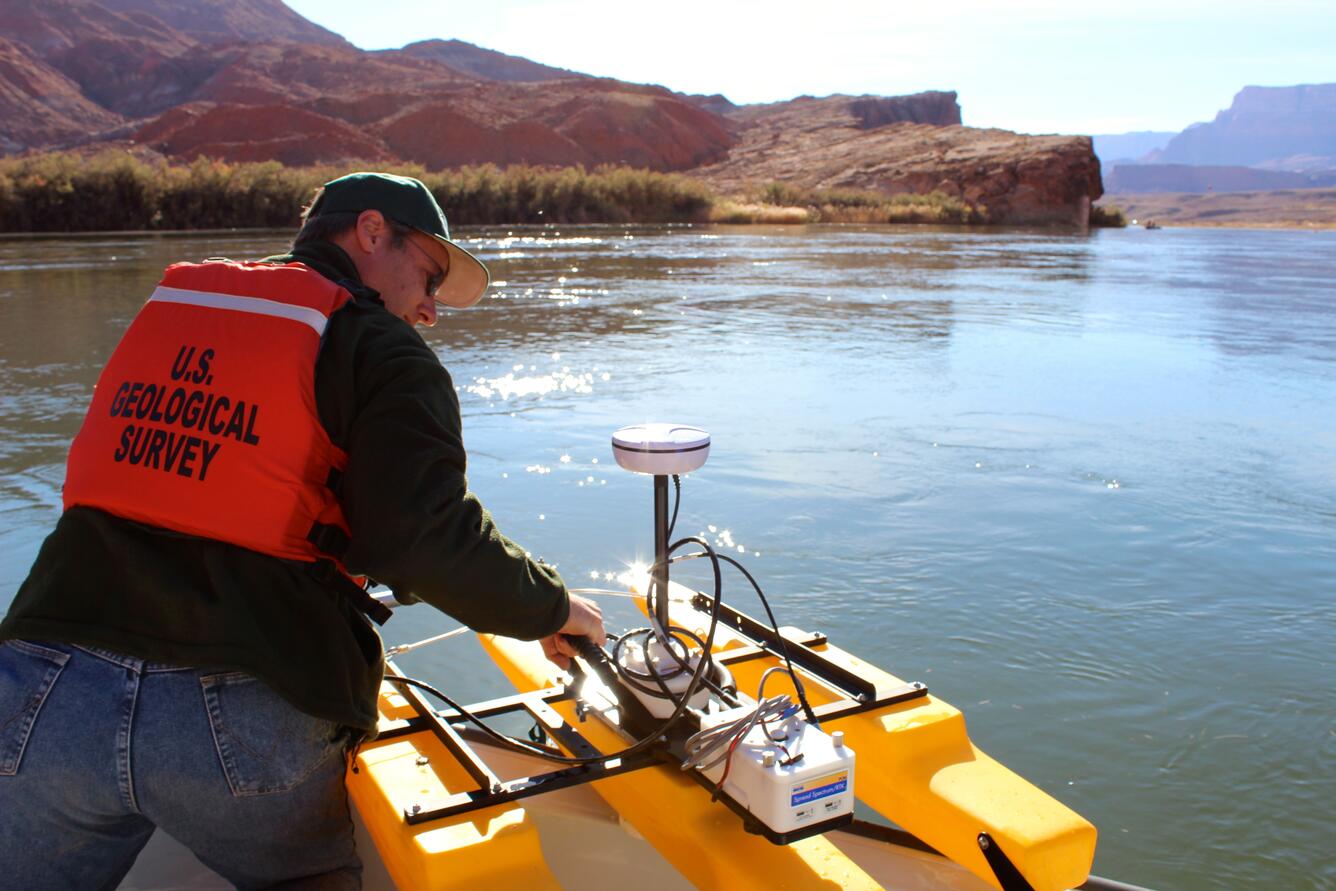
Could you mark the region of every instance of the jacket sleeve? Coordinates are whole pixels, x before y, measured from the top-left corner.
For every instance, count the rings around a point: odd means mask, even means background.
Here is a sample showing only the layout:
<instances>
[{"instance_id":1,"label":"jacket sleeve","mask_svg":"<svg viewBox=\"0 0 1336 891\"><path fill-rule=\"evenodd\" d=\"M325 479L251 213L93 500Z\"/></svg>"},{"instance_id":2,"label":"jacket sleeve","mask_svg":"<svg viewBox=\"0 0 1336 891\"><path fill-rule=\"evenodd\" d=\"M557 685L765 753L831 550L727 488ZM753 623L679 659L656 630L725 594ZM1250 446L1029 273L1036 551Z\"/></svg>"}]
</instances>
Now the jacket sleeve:
<instances>
[{"instance_id":1,"label":"jacket sleeve","mask_svg":"<svg viewBox=\"0 0 1336 891\"><path fill-rule=\"evenodd\" d=\"M334 441L348 453L349 462L342 479L340 496L350 530L351 546L344 559L348 570L388 584L399 596L412 595L444 611L476 630L531 640L554 632L567 620L569 604L565 586L556 571L525 556L525 550L499 532L487 511L468 489L458 398L449 375L418 333L380 308L354 304L332 317L317 371L317 398L321 416Z\"/></svg>"}]
</instances>

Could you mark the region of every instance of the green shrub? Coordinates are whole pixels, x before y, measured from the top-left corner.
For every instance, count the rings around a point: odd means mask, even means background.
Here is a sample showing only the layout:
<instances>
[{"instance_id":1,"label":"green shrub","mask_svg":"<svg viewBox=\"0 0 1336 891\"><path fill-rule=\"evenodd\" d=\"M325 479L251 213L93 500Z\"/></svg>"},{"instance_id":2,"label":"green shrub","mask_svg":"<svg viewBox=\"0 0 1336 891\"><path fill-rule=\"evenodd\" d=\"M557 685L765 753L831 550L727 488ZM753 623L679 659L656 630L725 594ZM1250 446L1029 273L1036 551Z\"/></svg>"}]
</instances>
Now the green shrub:
<instances>
[{"instance_id":1,"label":"green shrub","mask_svg":"<svg viewBox=\"0 0 1336 891\"><path fill-rule=\"evenodd\" d=\"M1102 206L1092 204L1089 215L1089 226L1094 227L1127 227L1127 220L1125 214L1121 209L1115 206Z\"/></svg>"}]
</instances>

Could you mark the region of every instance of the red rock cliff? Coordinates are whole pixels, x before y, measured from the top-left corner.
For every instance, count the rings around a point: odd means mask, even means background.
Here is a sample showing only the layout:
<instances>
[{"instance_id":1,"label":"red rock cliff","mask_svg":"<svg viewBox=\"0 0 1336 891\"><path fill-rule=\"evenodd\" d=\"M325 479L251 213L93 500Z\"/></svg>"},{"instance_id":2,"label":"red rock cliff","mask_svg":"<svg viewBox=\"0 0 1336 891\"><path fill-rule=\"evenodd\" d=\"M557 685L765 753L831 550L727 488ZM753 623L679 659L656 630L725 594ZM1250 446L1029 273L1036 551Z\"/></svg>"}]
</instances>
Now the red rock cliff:
<instances>
[{"instance_id":1,"label":"red rock cliff","mask_svg":"<svg viewBox=\"0 0 1336 891\"><path fill-rule=\"evenodd\" d=\"M900 121L876 125L877 115L868 115L869 97L836 96L820 99L806 97L784 103L740 109L736 115L742 126L740 140L725 160L694 172L723 190L740 192L775 180L814 189L846 188L881 191L889 194L943 192L986 207L993 223L1086 225L1090 203L1103 195L1099 164L1087 136L1027 136L999 130L960 127L958 106L954 123L945 126ZM919 94L935 97L922 103L904 102L900 109L943 109L941 94Z\"/></svg>"}]
</instances>

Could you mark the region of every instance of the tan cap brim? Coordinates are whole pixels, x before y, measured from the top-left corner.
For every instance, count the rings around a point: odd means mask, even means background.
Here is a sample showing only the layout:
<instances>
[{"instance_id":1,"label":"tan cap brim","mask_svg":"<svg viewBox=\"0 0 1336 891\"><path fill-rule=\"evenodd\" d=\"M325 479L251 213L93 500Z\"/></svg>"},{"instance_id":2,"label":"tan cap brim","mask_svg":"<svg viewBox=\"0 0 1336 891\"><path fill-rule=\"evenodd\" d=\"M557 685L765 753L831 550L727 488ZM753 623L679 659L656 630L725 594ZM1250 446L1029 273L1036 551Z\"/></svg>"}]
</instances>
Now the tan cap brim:
<instances>
[{"instance_id":1,"label":"tan cap brim","mask_svg":"<svg viewBox=\"0 0 1336 891\"><path fill-rule=\"evenodd\" d=\"M429 248L440 264L448 270L442 285L436 295L436 302L454 308L468 308L481 299L490 283L490 273L479 260L466 250L450 240L419 230L415 230L424 246ZM444 252L444 263L441 256Z\"/></svg>"}]
</instances>

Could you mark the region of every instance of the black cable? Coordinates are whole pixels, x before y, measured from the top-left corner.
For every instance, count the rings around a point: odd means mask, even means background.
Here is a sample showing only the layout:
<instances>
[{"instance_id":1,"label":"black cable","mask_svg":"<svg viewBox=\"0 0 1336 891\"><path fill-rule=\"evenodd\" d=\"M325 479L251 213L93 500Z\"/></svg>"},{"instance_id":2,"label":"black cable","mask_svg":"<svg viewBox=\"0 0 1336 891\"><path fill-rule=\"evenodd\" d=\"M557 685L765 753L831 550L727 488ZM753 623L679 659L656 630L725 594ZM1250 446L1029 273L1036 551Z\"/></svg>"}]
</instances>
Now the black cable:
<instances>
[{"instance_id":1,"label":"black cable","mask_svg":"<svg viewBox=\"0 0 1336 891\"><path fill-rule=\"evenodd\" d=\"M676 523L681 497L681 485L680 478L676 473L671 476L675 490L673 510L665 538L671 540L672 534Z\"/></svg>"},{"instance_id":2,"label":"black cable","mask_svg":"<svg viewBox=\"0 0 1336 891\"><path fill-rule=\"evenodd\" d=\"M818 728L822 725L807 700L805 689L793 665L787 643L780 630L776 619L767 599L757 581L741 563L728 555L722 555L710 553L712 562L720 560L727 562L740 571L756 592L774 631L779 650L787 667L800 703L809 722ZM687 554L669 561L699 559L706 554ZM677 544L670 548L670 553L677 548Z\"/></svg>"},{"instance_id":3,"label":"black cable","mask_svg":"<svg viewBox=\"0 0 1336 891\"><path fill-rule=\"evenodd\" d=\"M658 591L659 575L657 571L659 567L656 554L656 561L650 568L650 582L646 599L647 612L651 619L651 627L658 627L653 618L658 615L659 597L668 598L668 591ZM664 538L666 542L671 539L678 515L681 499L681 482L678 474L671 474L674 485L674 500L672 513ZM665 683L662 675L657 673L643 676L642 679L652 679L661 692L655 693L636 683L633 687L657 698L673 699L674 695ZM664 647L678 664L680 670L692 670L673 651L674 638L666 628L657 630L656 636L660 636ZM619 661L614 656L613 664L618 667L618 674L625 680L626 676L622 674ZM704 658L709 659L709 654L707 650Z\"/></svg>"},{"instance_id":4,"label":"black cable","mask_svg":"<svg viewBox=\"0 0 1336 891\"><path fill-rule=\"evenodd\" d=\"M597 764L633 755L656 743L686 711L697 689L704 683L718 692L723 692L708 676L710 669L716 667L712 657L713 644L719 621L722 604L722 574L720 560L726 561L740 571L756 591L769 619L803 709L812 725L821 726L806 698L804 688L793 666L787 645L764 593L752 575L736 559L716 553L713 547L701 537L688 536L670 545L668 549L668 563L691 559L709 558L714 576L714 591L708 632L704 641L686 629L671 625L665 629L647 628L608 637L615 642L611 657L608 653L585 639L586 645L606 659L622 682L651 696L673 699L677 698L664 682L662 673L651 674L661 692L656 692L635 681L636 673L625 669L616 657L628 638L637 633L660 633L670 638L664 642L665 651L678 663L679 670L667 677L675 677L688 670L692 670L692 677L671 715L654 731L620 751L588 758L561 756L500 733L441 691L426 682L402 675L384 675L384 681L417 688L440 700L503 747L554 762L575 765ZM701 646L702 657L694 670L673 650L673 643L682 644L675 636L676 632ZM676 495L668 538L676 523L681 493L680 478L673 474ZM649 595L667 597L668 591L659 592L652 581L646 599L647 611L654 616L654 603ZM670 555L689 543L699 545L703 551L674 558Z\"/></svg>"},{"instance_id":5,"label":"black cable","mask_svg":"<svg viewBox=\"0 0 1336 891\"><path fill-rule=\"evenodd\" d=\"M644 638L645 642L640 644L643 650L648 651L648 638L656 633L653 628L645 627L626 631L616 643L609 655L610 662L622 682L633 689L655 698L676 700L677 696L663 681L695 670L692 666L671 647L665 647L677 667L670 672L647 671L642 673L624 665L621 658L622 647L627 643ZM702 680L702 684L731 705L736 705L735 689L724 685L728 680L726 669L711 659L711 668ZM704 641L697 635L679 626L669 626L667 632L674 643L680 643L678 637L685 637L704 652ZM657 690L646 685L649 681L656 682Z\"/></svg>"},{"instance_id":6,"label":"black cable","mask_svg":"<svg viewBox=\"0 0 1336 891\"><path fill-rule=\"evenodd\" d=\"M558 756L546 750L519 741L497 731L441 691L423 681L400 675L384 675L384 680L420 689L443 702L465 719L477 726L488 736L504 747L554 762L575 765L597 764L635 754L658 742L661 736L686 712L690 700L700 685L706 670L712 663L709 657L719 620L722 597L722 574L717 557L707 542L696 538L687 538L680 543L698 543L711 556L715 579L715 594L709 629L703 647L704 658L699 662L685 691L672 714L654 731L620 751L589 758ZM599 650L606 659L607 654L590 642L589 647Z\"/></svg>"},{"instance_id":7,"label":"black cable","mask_svg":"<svg viewBox=\"0 0 1336 891\"><path fill-rule=\"evenodd\" d=\"M703 539L687 537L668 548L669 558L674 550L686 544L697 544L704 549L704 555L716 557L712 562L714 575L716 598L712 609L709 629L705 641L701 641L698 635L678 626L661 629L656 628L642 629L624 634L623 641L636 633L648 632L665 635L669 638L664 644L665 651L678 663L679 670L669 678L693 669L673 650L674 632L691 639L701 646L702 658L694 671L692 683L683 695L684 701L690 699L701 680L709 676L703 669L714 666L711 654L713 641L719 619L722 591L722 572L713 548ZM617 658L612 658L611 663L619 678L633 688L657 698L676 699L676 695L664 683L662 674L657 672L640 676L640 680L653 679L659 688L658 693L636 682L637 673L625 669ZM658 592L655 576L651 567L649 592L646 598L646 610L649 615L654 616L657 596L668 597L668 591ZM621 640L614 649L614 654L620 654Z\"/></svg>"},{"instance_id":8,"label":"black cable","mask_svg":"<svg viewBox=\"0 0 1336 891\"><path fill-rule=\"evenodd\" d=\"M620 751L588 758L559 756L545 749L533 746L496 731L471 712L439 690L427 683L407 676L385 675L384 681L418 688L443 702L462 717L481 729L483 733L500 745L529 755L564 764L579 765L597 764L638 753L657 741L685 710L685 702L655 731Z\"/></svg>"},{"instance_id":9,"label":"black cable","mask_svg":"<svg viewBox=\"0 0 1336 891\"><path fill-rule=\"evenodd\" d=\"M664 678L673 678L693 668L674 651L673 644L678 643L677 636L687 637L702 648L702 663L708 662L714 667L710 648L695 634L679 626L669 624L667 628L659 628L656 621L651 628L626 631L625 638L642 634L657 636L662 641L665 651L677 664L677 670L671 674L659 671L640 673L624 668L619 658L622 642L615 646L611 662L620 679L634 689L656 698L673 700L677 696L666 684ZM668 597L668 591L658 591L657 559L650 569L650 582L646 598L646 611L652 622L657 614L658 597ZM686 538L668 548L668 563L673 562L670 555L676 548L688 543L698 543L709 556L715 553L708 543L699 538ZM670 538L672 529L675 525L680 498L680 478L673 474L676 493L673 513L666 538ZM715 558L716 591L722 593L721 571ZM707 673L705 685L731 700L718 685L711 683ZM652 680L658 688L657 692L638 682ZM713 636L715 618L712 617L710 641ZM648 666L648 650L646 646L646 661Z\"/></svg>"}]
</instances>

